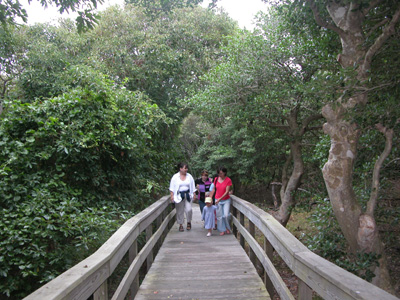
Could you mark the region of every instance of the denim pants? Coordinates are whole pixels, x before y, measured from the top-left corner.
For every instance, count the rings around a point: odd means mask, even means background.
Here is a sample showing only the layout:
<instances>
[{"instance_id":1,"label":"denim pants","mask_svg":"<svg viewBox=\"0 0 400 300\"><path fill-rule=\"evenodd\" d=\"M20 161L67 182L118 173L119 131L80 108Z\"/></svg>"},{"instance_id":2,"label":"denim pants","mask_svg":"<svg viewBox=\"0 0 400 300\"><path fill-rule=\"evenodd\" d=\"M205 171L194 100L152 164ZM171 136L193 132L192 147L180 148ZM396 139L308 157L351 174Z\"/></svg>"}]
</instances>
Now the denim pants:
<instances>
[{"instance_id":1,"label":"denim pants","mask_svg":"<svg viewBox=\"0 0 400 300\"><path fill-rule=\"evenodd\" d=\"M227 230L231 230L229 223L231 199L230 198L228 199L219 201L217 211L217 225L218 231L223 232Z\"/></svg>"},{"instance_id":2,"label":"denim pants","mask_svg":"<svg viewBox=\"0 0 400 300\"><path fill-rule=\"evenodd\" d=\"M200 208L200 212L202 213L205 206L205 202L200 200L198 202Z\"/></svg>"}]
</instances>

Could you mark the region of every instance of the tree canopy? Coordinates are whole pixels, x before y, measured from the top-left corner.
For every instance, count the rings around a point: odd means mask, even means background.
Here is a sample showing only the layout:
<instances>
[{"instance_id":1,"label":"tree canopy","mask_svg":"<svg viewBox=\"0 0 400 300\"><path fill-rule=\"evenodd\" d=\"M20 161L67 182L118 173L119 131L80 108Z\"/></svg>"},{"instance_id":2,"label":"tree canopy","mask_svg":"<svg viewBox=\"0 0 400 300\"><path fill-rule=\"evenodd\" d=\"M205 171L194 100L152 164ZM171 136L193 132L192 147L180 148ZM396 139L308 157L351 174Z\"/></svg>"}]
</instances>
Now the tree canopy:
<instances>
[{"instance_id":1,"label":"tree canopy","mask_svg":"<svg viewBox=\"0 0 400 300\"><path fill-rule=\"evenodd\" d=\"M10 298L20 298L66 269L98 247L123 221L166 193L170 178L178 161L188 162L195 177L204 168L211 173L220 165L227 167L239 196L253 200L255 195L245 191L281 187L274 215L285 226L296 207L306 206L319 233L301 240L319 254L388 290L392 288L386 276L392 269L384 259L394 237L379 235L378 225L396 225L400 209L386 203L397 197L400 173L398 140L399 124L399 89L398 58L400 9L397 1L321 1L317 0L273 1L270 10L257 15L257 27L253 32L238 29L237 24L224 13L199 7L199 0L133 0L123 8L115 6L100 13L101 18L86 32L73 21L63 20L56 26L45 24L14 26L15 18L24 13L18 4L1 4L0 53L0 200L2 237L0 244L0 292ZM60 9L78 9L84 1L59 2ZM90 23L95 17L90 15L85 20ZM93 9L98 2L90 2Z\"/></svg>"}]
</instances>

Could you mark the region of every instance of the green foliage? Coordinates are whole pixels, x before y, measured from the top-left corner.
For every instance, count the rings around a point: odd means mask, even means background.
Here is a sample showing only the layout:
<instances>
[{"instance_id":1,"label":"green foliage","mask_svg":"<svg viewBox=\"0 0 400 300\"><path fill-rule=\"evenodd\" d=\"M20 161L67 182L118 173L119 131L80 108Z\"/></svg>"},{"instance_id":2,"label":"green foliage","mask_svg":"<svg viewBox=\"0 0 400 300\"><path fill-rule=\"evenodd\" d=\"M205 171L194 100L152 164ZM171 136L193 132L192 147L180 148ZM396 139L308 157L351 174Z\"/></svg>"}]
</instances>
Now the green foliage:
<instances>
[{"instance_id":1,"label":"green foliage","mask_svg":"<svg viewBox=\"0 0 400 300\"><path fill-rule=\"evenodd\" d=\"M79 31L83 31L89 28L93 28L94 24L98 21L96 14L93 13L93 10L97 8L97 4L100 3L100 4L104 2L103 0L70 0L56 1L38 0L43 7L47 7L48 3L54 4L58 8L60 13L72 11L74 12L77 11L79 16L76 19L76 23ZM0 22L3 29L7 30L9 26L18 25L17 19L20 18L26 23L28 19L28 14L19 1L5 0L0 5ZM81 8L86 6L88 8L81 11Z\"/></svg>"},{"instance_id":2,"label":"green foliage","mask_svg":"<svg viewBox=\"0 0 400 300\"><path fill-rule=\"evenodd\" d=\"M165 17L167 15L177 8L192 7L197 5L204 1L202 0L145 0L126 0L126 3L130 3L140 7L143 7L147 15L151 16L152 19Z\"/></svg>"},{"instance_id":3,"label":"green foliage","mask_svg":"<svg viewBox=\"0 0 400 300\"><path fill-rule=\"evenodd\" d=\"M96 68L107 74L118 82L127 79L125 84L128 89L133 91L138 90L146 93L166 112L169 117L179 120L183 119L183 112L176 109L177 100L186 96L189 89L194 89L200 76L210 69L221 55L220 47L224 44L224 37L235 32L236 24L224 14L219 15L200 7L192 8L174 9L167 18L151 19L140 8L130 5L123 10L114 7L103 13L101 22L89 36L93 50L89 62Z\"/></svg>"},{"instance_id":4,"label":"green foliage","mask_svg":"<svg viewBox=\"0 0 400 300\"><path fill-rule=\"evenodd\" d=\"M310 220L316 229L317 233L312 236L309 236L304 240L309 249L326 259L354 274L368 281L372 280L374 276L372 270L378 263L379 256L374 253L360 253L352 254L347 251L348 246L333 212L329 199L324 199L317 197L315 197L316 206L310 218Z\"/></svg>"},{"instance_id":5,"label":"green foliage","mask_svg":"<svg viewBox=\"0 0 400 300\"><path fill-rule=\"evenodd\" d=\"M228 168L230 178L231 176L237 183L254 185L257 184L265 184L273 180L277 172L279 172L279 166L274 158L267 158L272 148L277 148L284 147L281 140L273 137L267 133L264 134L276 142L267 144L264 140L255 136L251 128L242 124L238 124L232 121L228 122L221 127L212 127L204 123L201 118L197 118L191 122L197 121L196 130L192 127L182 129L180 138L182 151L187 151L188 147L184 144L190 137L192 133L201 138L201 142L199 141L195 152L190 157L190 163L195 175L200 174L200 170L207 169L212 175L217 167L222 165Z\"/></svg>"},{"instance_id":6,"label":"green foliage","mask_svg":"<svg viewBox=\"0 0 400 300\"><path fill-rule=\"evenodd\" d=\"M8 102L0 124L0 206L3 216L0 222L2 236L0 255L1 292L13 298L18 298L64 271L101 244L124 218L143 208L160 192L163 181L169 171L167 167L168 159L164 161L158 144L152 141L160 139L160 128L169 122L164 113L141 93L134 93L115 85L105 77L89 68L81 66L72 68L68 72L74 80L70 85L76 87L58 97L24 104L18 101Z\"/></svg>"}]
</instances>

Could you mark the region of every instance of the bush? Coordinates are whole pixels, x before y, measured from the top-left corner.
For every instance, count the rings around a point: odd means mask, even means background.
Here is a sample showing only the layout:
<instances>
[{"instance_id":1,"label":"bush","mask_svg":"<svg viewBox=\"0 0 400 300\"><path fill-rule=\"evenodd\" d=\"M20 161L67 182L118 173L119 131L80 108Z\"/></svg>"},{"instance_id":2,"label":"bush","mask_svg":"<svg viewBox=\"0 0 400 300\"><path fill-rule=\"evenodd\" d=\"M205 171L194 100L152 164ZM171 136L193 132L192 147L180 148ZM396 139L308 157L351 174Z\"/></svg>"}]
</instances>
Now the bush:
<instances>
[{"instance_id":1,"label":"bush","mask_svg":"<svg viewBox=\"0 0 400 300\"><path fill-rule=\"evenodd\" d=\"M317 206L311 216L310 219L318 231L318 233L312 236L309 236L306 242L308 248L322 257L334 263L338 266L366 280L371 281L374 276L372 270L374 265L378 263L379 256L374 253L358 253L352 254L347 251L348 246L333 212L329 199L325 198L326 199L316 199Z\"/></svg>"},{"instance_id":2,"label":"bush","mask_svg":"<svg viewBox=\"0 0 400 300\"><path fill-rule=\"evenodd\" d=\"M0 246L0 292L12 298L21 298L43 283L49 281L97 248L118 226L121 222L146 206L152 201L151 192L154 196L160 192L161 180L169 170L158 151L159 128L168 121L162 111L142 94L130 92L113 84L102 75L85 68L76 67L70 70L70 91L58 97L24 104L16 101L7 103L0 126L0 207L1 213L0 228L2 235Z\"/></svg>"}]
</instances>

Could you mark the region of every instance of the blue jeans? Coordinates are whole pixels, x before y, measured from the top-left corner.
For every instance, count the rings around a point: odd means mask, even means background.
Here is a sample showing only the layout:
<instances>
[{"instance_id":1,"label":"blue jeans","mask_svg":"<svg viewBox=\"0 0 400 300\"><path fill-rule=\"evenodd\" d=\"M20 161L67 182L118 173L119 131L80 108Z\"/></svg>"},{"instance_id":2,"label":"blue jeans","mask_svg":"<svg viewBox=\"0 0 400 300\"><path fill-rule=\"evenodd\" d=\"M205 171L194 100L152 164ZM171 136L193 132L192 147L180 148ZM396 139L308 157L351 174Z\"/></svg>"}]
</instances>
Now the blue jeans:
<instances>
[{"instance_id":1,"label":"blue jeans","mask_svg":"<svg viewBox=\"0 0 400 300\"><path fill-rule=\"evenodd\" d=\"M200 208L201 214L203 211L204 206L205 208L205 202L200 200L198 202Z\"/></svg>"},{"instance_id":2,"label":"blue jeans","mask_svg":"<svg viewBox=\"0 0 400 300\"><path fill-rule=\"evenodd\" d=\"M230 198L228 199L219 201L217 211L217 225L218 231L223 232L227 230L231 230L229 223L230 211L231 200Z\"/></svg>"}]
</instances>

